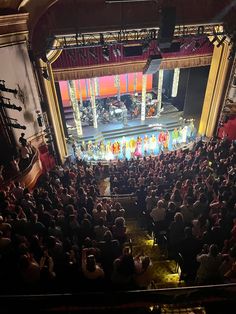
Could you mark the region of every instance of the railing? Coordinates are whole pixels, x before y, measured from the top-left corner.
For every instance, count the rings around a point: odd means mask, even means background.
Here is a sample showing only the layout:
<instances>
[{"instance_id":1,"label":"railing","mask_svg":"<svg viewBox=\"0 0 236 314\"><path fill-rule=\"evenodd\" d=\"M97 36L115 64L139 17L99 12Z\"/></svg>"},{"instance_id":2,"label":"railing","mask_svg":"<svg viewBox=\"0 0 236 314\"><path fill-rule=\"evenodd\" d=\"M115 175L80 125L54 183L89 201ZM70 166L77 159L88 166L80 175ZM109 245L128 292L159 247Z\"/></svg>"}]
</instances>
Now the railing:
<instances>
[{"instance_id":1,"label":"railing","mask_svg":"<svg viewBox=\"0 0 236 314\"><path fill-rule=\"evenodd\" d=\"M89 312L106 310L110 309L115 310L126 309L145 308L158 305L160 308L164 305L176 304L184 306L194 306L199 303L203 306L210 305L224 304L225 309L224 313L229 313L227 310L227 304L231 309L236 307L236 301L235 297L236 289L236 283L224 284L173 288L149 290L123 291L113 291L89 293L69 294L46 294L24 295L0 295L0 306L1 312L3 312L18 308L24 308L24 312L35 310L33 311L68 312L74 312L80 310L85 310Z\"/></svg>"}]
</instances>

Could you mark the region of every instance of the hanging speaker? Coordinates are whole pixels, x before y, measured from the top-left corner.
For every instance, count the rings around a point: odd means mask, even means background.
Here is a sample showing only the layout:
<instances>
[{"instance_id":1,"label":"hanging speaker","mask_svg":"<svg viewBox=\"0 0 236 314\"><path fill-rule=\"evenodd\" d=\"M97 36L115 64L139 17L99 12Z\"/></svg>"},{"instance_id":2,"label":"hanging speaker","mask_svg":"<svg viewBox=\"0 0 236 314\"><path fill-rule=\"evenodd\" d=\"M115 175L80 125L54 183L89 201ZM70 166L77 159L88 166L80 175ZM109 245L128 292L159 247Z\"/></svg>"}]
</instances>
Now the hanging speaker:
<instances>
[{"instance_id":1,"label":"hanging speaker","mask_svg":"<svg viewBox=\"0 0 236 314\"><path fill-rule=\"evenodd\" d=\"M160 49L165 48L163 49L169 48L171 47L171 43L173 38L176 22L176 8L174 7L166 7L162 9L160 20L160 30L158 36L158 41L159 47Z\"/></svg>"}]
</instances>

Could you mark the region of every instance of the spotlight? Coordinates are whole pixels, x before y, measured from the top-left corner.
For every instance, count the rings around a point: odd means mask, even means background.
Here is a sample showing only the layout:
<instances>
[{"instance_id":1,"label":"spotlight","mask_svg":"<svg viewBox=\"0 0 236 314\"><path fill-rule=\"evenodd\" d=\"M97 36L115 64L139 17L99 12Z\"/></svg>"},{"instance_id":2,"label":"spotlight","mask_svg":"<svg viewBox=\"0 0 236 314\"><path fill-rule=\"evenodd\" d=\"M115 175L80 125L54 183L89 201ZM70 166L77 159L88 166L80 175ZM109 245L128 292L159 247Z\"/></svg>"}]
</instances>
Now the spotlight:
<instances>
[{"instance_id":1,"label":"spotlight","mask_svg":"<svg viewBox=\"0 0 236 314\"><path fill-rule=\"evenodd\" d=\"M89 49L89 53L96 61L97 57L93 50L91 48Z\"/></svg>"},{"instance_id":2,"label":"spotlight","mask_svg":"<svg viewBox=\"0 0 236 314\"><path fill-rule=\"evenodd\" d=\"M107 46L103 46L102 49L102 53L105 60L108 61L110 60L110 56L109 49Z\"/></svg>"},{"instance_id":3,"label":"spotlight","mask_svg":"<svg viewBox=\"0 0 236 314\"><path fill-rule=\"evenodd\" d=\"M196 41L193 49L192 50L193 52L197 50L197 49L201 47L201 44L197 41Z\"/></svg>"},{"instance_id":4,"label":"spotlight","mask_svg":"<svg viewBox=\"0 0 236 314\"><path fill-rule=\"evenodd\" d=\"M21 110L22 112L22 108L21 106L17 106L14 104L10 104L10 99L3 97L1 97L0 101L0 105L5 108L16 110L20 112ZM8 101L8 103L4 103L3 100L4 99Z\"/></svg>"},{"instance_id":5,"label":"spotlight","mask_svg":"<svg viewBox=\"0 0 236 314\"><path fill-rule=\"evenodd\" d=\"M42 71L42 76L45 78L43 79L50 80L50 78L46 68L45 67Z\"/></svg>"},{"instance_id":6,"label":"spotlight","mask_svg":"<svg viewBox=\"0 0 236 314\"><path fill-rule=\"evenodd\" d=\"M217 47L218 48L221 46L227 37L225 36L223 36L221 40L218 42Z\"/></svg>"},{"instance_id":7,"label":"spotlight","mask_svg":"<svg viewBox=\"0 0 236 314\"><path fill-rule=\"evenodd\" d=\"M118 56L120 57L121 56L121 52L119 48L117 48L116 51Z\"/></svg>"},{"instance_id":8,"label":"spotlight","mask_svg":"<svg viewBox=\"0 0 236 314\"><path fill-rule=\"evenodd\" d=\"M20 129L26 130L26 126L22 125L21 125L18 123L8 123L7 126L15 128Z\"/></svg>"},{"instance_id":9,"label":"spotlight","mask_svg":"<svg viewBox=\"0 0 236 314\"><path fill-rule=\"evenodd\" d=\"M113 53L115 57L116 59L118 55L117 54L117 50L115 49L113 49Z\"/></svg>"},{"instance_id":10,"label":"spotlight","mask_svg":"<svg viewBox=\"0 0 236 314\"><path fill-rule=\"evenodd\" d=\"M10 89L5 86L5 81L4 80L0 80L0 91L3 91L12 93L16 95L18 92L16 89Z\"/></svg>"}]
</instances>

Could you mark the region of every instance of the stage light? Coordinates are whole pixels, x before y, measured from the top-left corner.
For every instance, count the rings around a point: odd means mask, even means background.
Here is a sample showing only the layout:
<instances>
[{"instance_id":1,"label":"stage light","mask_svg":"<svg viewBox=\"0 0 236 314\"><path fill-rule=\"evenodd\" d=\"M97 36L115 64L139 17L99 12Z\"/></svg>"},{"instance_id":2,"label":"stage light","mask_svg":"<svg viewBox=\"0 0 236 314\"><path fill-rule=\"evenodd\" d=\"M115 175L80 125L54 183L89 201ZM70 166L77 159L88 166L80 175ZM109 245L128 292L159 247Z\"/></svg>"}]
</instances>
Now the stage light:
<instances>
[{"instance_id":1,"label":"stage light","mask_svg":"<svg viewBox=\"0 0 236 314\"><path fill-rule=\"evenodd\" d=\"M91 48L89 50L89 54L96 60L97 60L97 56Z\"/></svg>"},{"instance_id":2,"label":"stage light","mask_svg":"<svg viewBox=\"0 0 236 314\"><path fill-rule=\"evenodd\" d=\"M115 57L116 59L118 55L117 54L117 50L115 49L113 49L113 53Z\"/></svg>"},{"instance_id":3,"label":"stage light","mask_svg":"<svg viewBox=\"0 0 236 314\"><path fill-rule=\"evenodd\" d=\"M10 99L3 97L1 97L0 101L0 105L5 108L16 110L20 112L21 110L22 112L22 108L21 106L17 106L14 104L10 104ZM4 103L3 100L4 99L8 101L8 103Z\"/></svg>"},{"instance_id":4,"label":"stage light","mask_svg":"<svg viewBox=\"0 0 236 314\"><path fill-rule=\"evenodd\" d=\"M117 48L116 51L117 51L117 55L120 57L121 56L121 52L119 48Z\"/></svg>"},{"instance_id":5,"label":"stage light","mask_svg":"<svg viewBox=\"0 0 236 314\"><path fill-rule=\"evenodd\" d=\"M42 76L45 78L43 79L50 80L50 78L46 68L45 67L42 71Z\"/></svg>"},{"instance_id":6,"label":"stage light","mask_svg":"<svg viewBox=\"0 0 236 314\"><path fill-rule=\"evenodd\" d=\"M192 50L193 52L197 50L199 47L200 49L201 43L200 45L199 41L196 41Z\"/></svg>"},{"instance_id":7,"label":"stage light","mask_svg":"<svg viewBox=\"0 0 236 314\"><path fill-rule=\"evenodd\" d=\"M7 126L15 128L20 129L26 130L26 126L22 125L21 125L18 123L7 123Z\"/></svg>"},{"instance_id":8,"label":"stage light","mask_svg":"<svg viewBox=\"0 0 236 314\"><path fill-rule=\"evenodd\" d=\"M228 36L223 36L222 38L218 43L216 47L219 48L224 42L227 37Z\"/></svg>"},{"instance_id":9,"label":"stage light","mask_svg":"<svg viewBox=\"0 0 236 314\"><path fill-rule=\"evenodd\" d=\"M0 91L8 92L12 93L16 95L18 92L16 89L10 89L5 86L5 81L4 80L0 80Z\"/></svg>"},{"instance_id":10,"label":"stage light","mask_svg":"<svg viewBox=\"0 0 236 314\"><path fill-rule=\"evenodd\" d=\"M105 47L102 47L102 53L105 60L108 61L110 60L110 56L109 49L107 46L103 46Z\"/></svg>"}]
</instances>

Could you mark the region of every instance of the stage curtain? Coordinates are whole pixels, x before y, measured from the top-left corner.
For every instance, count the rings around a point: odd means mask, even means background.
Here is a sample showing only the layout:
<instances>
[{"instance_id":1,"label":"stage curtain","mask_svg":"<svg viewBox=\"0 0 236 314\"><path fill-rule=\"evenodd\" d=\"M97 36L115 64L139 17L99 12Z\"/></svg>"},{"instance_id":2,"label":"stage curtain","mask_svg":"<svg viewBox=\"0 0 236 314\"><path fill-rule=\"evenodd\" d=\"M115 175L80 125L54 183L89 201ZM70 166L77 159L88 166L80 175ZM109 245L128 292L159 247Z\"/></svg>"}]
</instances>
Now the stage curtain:
<instances>
[{"instance_id":1,"label":"stage curtain","mask_svg":"<svg viewBox=\"0 0 236 314\"><path fill-rule=\"evenodd\" d=\"M86 67L78 67L63 69L53 69L54 76L55 81L67 80L74 80L87 78L98 77L120 74L138 72L142 72L147 61L141 61L131 62L108 64L110 65L98 65ZM163 59L161 65L160 69L166 69L185 68L203 66L210 65L212 57L210 53L209 55L200 56L177 57L173 58Z\"/></svg>"}]
</instances>

